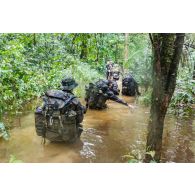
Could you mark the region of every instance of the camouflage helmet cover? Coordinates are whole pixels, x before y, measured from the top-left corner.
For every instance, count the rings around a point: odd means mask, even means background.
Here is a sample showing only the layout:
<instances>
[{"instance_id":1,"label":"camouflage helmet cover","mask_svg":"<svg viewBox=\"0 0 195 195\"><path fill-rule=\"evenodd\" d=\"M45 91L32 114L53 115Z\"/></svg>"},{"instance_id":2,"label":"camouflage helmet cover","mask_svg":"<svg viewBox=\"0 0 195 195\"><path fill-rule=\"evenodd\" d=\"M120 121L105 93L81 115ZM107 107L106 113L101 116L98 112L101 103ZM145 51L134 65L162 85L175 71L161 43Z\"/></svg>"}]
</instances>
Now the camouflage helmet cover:
<instances>
[{"instance_id":1,"label":"camouflage helmet cover","mask_svg":"<svg viewBox=\"0 0 195 195\"><path fill-rule=\"evenodd\" d=\"M68 78L65 78L61 81L62 85L62 89L65 90L71 90L78 86L78 82L77 84L74 79L70 77L66 77Z\"/></svg>"}]
</instances>

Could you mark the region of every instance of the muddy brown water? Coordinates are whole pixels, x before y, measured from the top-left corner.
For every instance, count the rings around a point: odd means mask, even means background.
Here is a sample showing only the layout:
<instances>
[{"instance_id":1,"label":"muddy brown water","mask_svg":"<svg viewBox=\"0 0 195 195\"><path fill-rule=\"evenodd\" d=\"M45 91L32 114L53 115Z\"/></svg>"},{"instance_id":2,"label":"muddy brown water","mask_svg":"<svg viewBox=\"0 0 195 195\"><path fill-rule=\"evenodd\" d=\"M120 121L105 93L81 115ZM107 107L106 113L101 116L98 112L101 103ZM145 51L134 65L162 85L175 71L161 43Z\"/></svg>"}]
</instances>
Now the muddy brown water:
<instances>
[{"instance_id":1,"label":"muddy brown water","mask_svg":"<svg viewBox=\"0 0 195 195\"><path fill-rule=\"evenodd\" d=\"M138 159L142 159L145 149L147 131L147 126L149 115L149 108L148 108L135 104L135 99L130 97L122 97L128 102L135 106L136 106L132 113L127 107L112 101L108 101L108 108L102 111L92 110L88 110L88 111L83 122L84 130L79 141L73 144L57 143L50 143L48 140L44 146L42 143L42 139L36 135L34 123L34 112L29 113L20 118L20 125L16 125L11 131L11 139L7 141L0 140L0 162L8 162L11 154L12 155L25 162L45 162L52 163L56 162L60 163L69 162L92 162L105 163L126 162L124 155L130 154L134 156ZM180 121L176 120L173 116L167 115L165 122L163 141L162 162L195 162L195 121L188 119Z\"/></svg>"}]
</instances>

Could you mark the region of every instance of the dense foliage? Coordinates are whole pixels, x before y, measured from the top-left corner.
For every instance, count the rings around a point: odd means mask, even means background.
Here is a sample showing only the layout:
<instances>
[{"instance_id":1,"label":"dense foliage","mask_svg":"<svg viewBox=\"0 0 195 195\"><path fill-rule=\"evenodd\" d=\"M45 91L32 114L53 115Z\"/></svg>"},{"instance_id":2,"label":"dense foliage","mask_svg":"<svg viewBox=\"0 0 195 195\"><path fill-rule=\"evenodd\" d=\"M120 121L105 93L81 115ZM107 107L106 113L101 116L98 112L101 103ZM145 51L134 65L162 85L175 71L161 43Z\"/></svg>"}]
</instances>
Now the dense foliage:
<instances>
[{"instance_id":1,"label":"dense foliage","mask_svg":"<svg viewBox=\"0 0 195 195\"><path fill-rule=\"evenodd\" d=\"M66 49L64 42L58 39L58 35L50 34L1 34L0 41L0 76L1 74L0 87L1 96L0 99L0 116L3 112L7 111L20 109L24 103L28 102L35 97L40 96L46 89L53 88L59 88L62 77L69 75L73 75L80 84L80 88L77 89L77 95L80 95L83 88L83 84L100 77L99 73L95 70L90 68L90 66L69 54Z\"/></svg>"},{"instance_id":2,"label":"dense foliage","mask_svg":"<svg viewBox=\"0 0 195 195\"><path fill-rule=\"evenodd\" d=\"M91 81L105 76L105 64L109 59L121 66L122 73L131 72L133 76L137 81L142 89L141 91L143 96L139 99L145 104L150 105L151 83L151 78L152 69L151 65L152 57L151 43L148 34L110 33L111 34L99 33L90 34L78 33L60 34L54 33L52 34L0 34L0 118L6 111L14 111L22 108L25 103L29 102L33 99L42 95L44 91L50 88L59 88L61 79L65 76L70 75L74 76L79 84L75 91L78 96L82 97L84 93L84 86ZM193 103L193 83L191 77L194 67L194 49L188 50L183 55L182 62L178 79L176 91L171 105L174 109L178 102L186 102L186 97L189 104ZM188 40L195 38L189 35ZM125 56L126 47L128 51ZM185 72L183 70L185 66Z\"/></svg>"},{"instance_id":3,"label":"dense foliage","mask_svg":"<svg viewBox=\"0 0 195 195\"><path fill-rule=\"evenodd\" d=\"M106 62L111 60L120 65L122 76L130 72L138 83L142 94L138 101L148 106L151 104L152 84L152 63L154 56L152 52L152 47L151 40L147 34L111 33L107 34L103 33L86 34L82 33L72 33L60 34L56 33L50 34L37 34L0 34L0 126L0 138L9 139L9 134L6 127L3 122L2 117L5 113L18 111L23 109L25 105L33 100L39 98L47 89L60 89L61 81L65 76L73 76L79 85L74 92L79 97L84 97L85 85L101 78L105 78L105 66ZM169 111L179 116L187 115L192 113L195 102L195 45L192 44L195 36L191 34L187 34L182 55L182 59L179 66L175 92L172 98ZM136 154L130 155L123 156L130 162L140 162L140 155ZM10 162L22 162L13 155L10 158ZM154 162L154 154L152 150L146 153L152 156L152 162Z\"/></svg>"},{"instance_id":4,"label":"dense foliage","mask_svg":"<svg viewBox=\"0 0 195 195\"><path fill-rule=\"evenodd\" d=\"M193 104L195 104L195 81L193 78L193 74L195 62L195 49L193 49L185 48L183 52L183 59L182 59L178 73L176 87L173 98L172 99L170 107L171 109L170 111L177 115L177 116L181 116L188 115L193 113Z\"/></svg>"},{"instance_id":5,"label":"dense foliage","mask_svg":"<svg viewBox=\"0 0 195 195\"><path fill-rule=\"evenodd\" d=\"M143 91L148 91L148 90L151 85L152 80L151 76L152 72L152 68L151 64L152 58L152 54L151 43L147 34L137 34L132 37L133 36L129 36L129 57L126 66L127 70L128 68L132 74L141 87L145 90Z\"/></svg>"},{"instance_id":6,"label":"dense foliage","mask_svg":"<svg viewBox=\"0 0 195 195\"><path fill-rule=\"evenodd\" d=\"M140 83L145 83L147 75L141 76L143 72L150 68L147 55L149 50L147 46L148 42L148 38L147 35L141 34L133 34L128 36L128 46L130 51L128 59L128 63L124 63L124 50L125 34L102 34L98 33L94 34L82 34L77 33L73 34L0 34L0 90L1 94L0 101L0 116L7 111L21 109L23 104L42 94L46 89L59 87L61 79L66 75L73 75L80 85L76 90L77 96L82 96L84 92L84 85L89 82L104 76L105 72L105 64L107 60L111 60L123 67L131 69Z\"/></svg>"}]
</instances>

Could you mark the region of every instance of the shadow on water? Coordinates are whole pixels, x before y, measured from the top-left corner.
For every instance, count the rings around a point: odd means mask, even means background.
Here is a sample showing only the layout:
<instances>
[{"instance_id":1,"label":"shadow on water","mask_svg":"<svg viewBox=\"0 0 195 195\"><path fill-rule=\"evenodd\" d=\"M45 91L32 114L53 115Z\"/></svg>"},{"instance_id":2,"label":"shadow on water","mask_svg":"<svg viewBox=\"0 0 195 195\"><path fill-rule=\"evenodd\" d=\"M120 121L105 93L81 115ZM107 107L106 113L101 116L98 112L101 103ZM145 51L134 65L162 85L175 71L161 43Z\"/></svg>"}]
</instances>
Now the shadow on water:
<instances>
[{"instance_id":1,"label":"shadow on water","mask_svg":"<svg viewBox=\"0 0 195 195\"><path fill-rule=\"evenodd\" d=\"M108 101L108 109L102 111L92 110L88 110L88 111L83 122L84 130L79 141L73 144L57 143L50 143L48 140L45 145L41 144L42 139L36 135L34 124L34 114L30 113L20 118L21 127L20 124L11 130L11 139L7 142L0 140L0 162L8 162L11 154L15 155L19 159L23 160L25 162L76 162L122 162L122 156L126 154L130 153L139 158L142 158L145 150L146 137L147 131L147 126L149 115L149 108L138 106L133 113L126 107L111 101ZM191 119L180 121L178 121L172 117L168 116L165 122L165 126L162 158L162 162L195 162L194 154L195 150L195 136L194 121ZM126 97L122 97L129 103L134 104L135 100L134 98Z\"/></svg>"}]
</instances>

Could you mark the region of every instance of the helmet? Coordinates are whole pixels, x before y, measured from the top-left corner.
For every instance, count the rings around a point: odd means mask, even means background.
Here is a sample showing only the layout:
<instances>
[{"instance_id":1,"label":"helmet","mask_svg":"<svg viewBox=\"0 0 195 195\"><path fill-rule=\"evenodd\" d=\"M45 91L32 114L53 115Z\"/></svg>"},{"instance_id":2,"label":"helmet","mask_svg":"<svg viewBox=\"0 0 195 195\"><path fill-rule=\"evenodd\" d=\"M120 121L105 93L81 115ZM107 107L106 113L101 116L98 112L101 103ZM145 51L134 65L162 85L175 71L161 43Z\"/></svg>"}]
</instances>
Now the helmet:
<instances>
[{"instance_id":1,"label":"helmet","mask_svg":"<svg viewBox=\"0 0 195 195\"><path fill-rule=\"evenodd\" d=\"M70 77L68 77L66 78L61 81L62 85L62 89L65 90L71 90L78 86L78 82L77 84L74 79Z\"/></svg>"},{"instance_id":2,"label":"helmet","mask_svg":"<svg viewBox=\"0 0 195 195\"><path fill-rule=\"evenodd\" d=\"M108 62L107 60L107 64L113 64L113 61L109 60Z\"/></svg>"}]
</instances>

